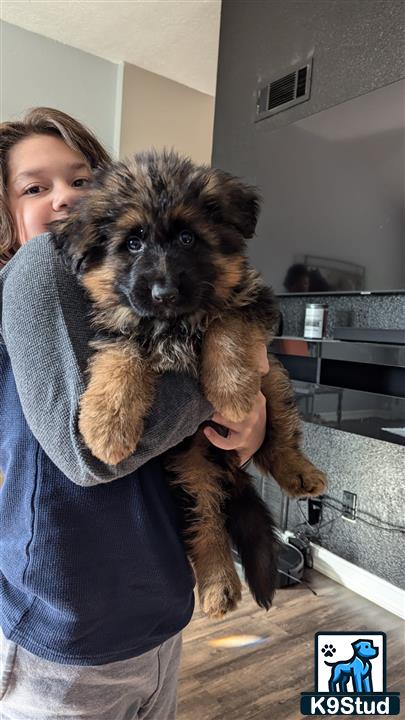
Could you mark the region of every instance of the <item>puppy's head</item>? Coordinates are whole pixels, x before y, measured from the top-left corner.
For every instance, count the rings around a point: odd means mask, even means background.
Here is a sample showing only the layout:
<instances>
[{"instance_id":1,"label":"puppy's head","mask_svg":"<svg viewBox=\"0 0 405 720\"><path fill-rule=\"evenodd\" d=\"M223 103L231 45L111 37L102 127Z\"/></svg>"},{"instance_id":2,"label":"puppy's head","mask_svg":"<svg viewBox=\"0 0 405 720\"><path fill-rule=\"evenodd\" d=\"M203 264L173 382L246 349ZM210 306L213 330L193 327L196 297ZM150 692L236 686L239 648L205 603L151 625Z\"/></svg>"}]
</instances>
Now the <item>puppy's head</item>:
<instances>
[{"instance_id":1,"label":"puppy's head","mask_svg":"<svg viewBox=\"0 0 405 720\"><path fill-rule=\"evenodd\" d=\"M51 224L55 244L72 270L79 278L97 304L103 308L120 307L125 316L131 312L140 317L171 318L222 307L226 304L234 289L241 283L246 268L245 241L254 234L259 208L259 199L256 190L224 172L196 165L174 153L138 155L126 162L118 162L97 171L92 189L79 200L66 219Z\"/></svg>"}]
</instances>

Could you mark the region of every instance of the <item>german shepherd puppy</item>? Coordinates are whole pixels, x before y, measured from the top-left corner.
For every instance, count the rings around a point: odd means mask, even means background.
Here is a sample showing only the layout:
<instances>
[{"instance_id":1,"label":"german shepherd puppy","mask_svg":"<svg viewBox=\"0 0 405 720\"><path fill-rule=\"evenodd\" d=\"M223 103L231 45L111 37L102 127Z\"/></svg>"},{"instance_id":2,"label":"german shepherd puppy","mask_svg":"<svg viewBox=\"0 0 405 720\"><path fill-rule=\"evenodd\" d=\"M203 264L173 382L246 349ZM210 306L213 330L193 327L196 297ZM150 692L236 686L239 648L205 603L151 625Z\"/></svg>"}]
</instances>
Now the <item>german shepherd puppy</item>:
<instances>
[{"instance_id":1,"label":"german shepherd puppy","mask_svg":"<svg viewBox=\"0 0 405 720\"><path fill-rule=\"evenodd\" d=\"M88 292L94 307L93 320L99 331L90 363L88 385L81 399L79 426L84 440L94 456L108 464L116 464L135 451L153 400L156 375L168 371L192 374L200 380L205 395L219 413L238 423L250 409L260 388L267 399L267 435L253 460L262 473L271 474L290 496L318 495L325 489L325 478L300 451L299 418L287 373L276 359L270 355L270 373L261 379L252 349L260 343L269 344L278 326L279 314L273 294L247 260L246 241L254 235L260 201L256 190L224 172L195 164L171 152L159 154L152 152L101 168L96 174L93 187L72 209L68 218L51 224L55 244L67 264ZM229 537L239 552L249 587L258 604L268 610L277 584L277 538L269 511L255 490L252 478L239 465L237 452L222 451L210 444L201 430L166 455L166 466L175 486L180 486L186 503L186 546L196 574L201 606L206 614L217 617L234 608L241 595L241 585L232 560Z\"/></svg>"}]
</instances>

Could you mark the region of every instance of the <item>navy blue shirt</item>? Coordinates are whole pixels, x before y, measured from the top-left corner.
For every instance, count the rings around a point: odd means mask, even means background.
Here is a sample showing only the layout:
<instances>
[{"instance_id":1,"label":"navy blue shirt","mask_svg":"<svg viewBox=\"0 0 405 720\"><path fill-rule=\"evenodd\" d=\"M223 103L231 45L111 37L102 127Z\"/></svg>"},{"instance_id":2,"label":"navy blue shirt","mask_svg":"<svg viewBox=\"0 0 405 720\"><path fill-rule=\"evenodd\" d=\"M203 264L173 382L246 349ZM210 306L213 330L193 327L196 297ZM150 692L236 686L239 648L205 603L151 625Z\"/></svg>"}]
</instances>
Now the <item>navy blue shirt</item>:
<instances>
[{"instance_id":1,"label":"navy blue shirt","mask_svg":"<svg viewBox=\"0 0 405 720\"><path fill-rule=\"evenodd\" d=\"M189 621L193 611L193 575L178 533L175 508L159 457L150 461L128 476L90 487L83 487L72 482L52 463L31 432L24 417L15 384L5 344L0 346L0 465L5 477L0 497L2 530L1 553L1 622L4 634L27 650L44 658L66 664L96 665L124 659L146 652L182 629Z\"/></svg>"}]
</instances>

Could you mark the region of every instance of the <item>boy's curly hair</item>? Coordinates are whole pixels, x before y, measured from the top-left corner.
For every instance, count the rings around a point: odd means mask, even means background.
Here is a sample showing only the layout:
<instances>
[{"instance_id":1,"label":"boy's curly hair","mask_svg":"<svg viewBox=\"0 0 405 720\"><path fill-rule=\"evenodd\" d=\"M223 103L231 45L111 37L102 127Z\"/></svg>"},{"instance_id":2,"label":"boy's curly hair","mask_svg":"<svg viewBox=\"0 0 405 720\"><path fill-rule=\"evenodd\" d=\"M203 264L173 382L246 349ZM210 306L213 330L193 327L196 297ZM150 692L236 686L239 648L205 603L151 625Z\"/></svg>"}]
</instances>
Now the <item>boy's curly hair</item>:
<instances>
[{"instance_id":1,"label":"boy's curly hair","mask_svg":"<svg viewBox=\"0 0 405 720\"><path fill-rule=\"evenodd\" d=\"M29 110L21 120L9 121L0 124L0 268L15 254L19 246L15 225L9 208L7 188L8 182L8 163L10 150L19 142L33 135L50 135L59 137L72 149L82 154L92 169L111 160L109 155L91 131L78 121L61 111L46 107L37 107Z\"/></svg>"}]
</instances>

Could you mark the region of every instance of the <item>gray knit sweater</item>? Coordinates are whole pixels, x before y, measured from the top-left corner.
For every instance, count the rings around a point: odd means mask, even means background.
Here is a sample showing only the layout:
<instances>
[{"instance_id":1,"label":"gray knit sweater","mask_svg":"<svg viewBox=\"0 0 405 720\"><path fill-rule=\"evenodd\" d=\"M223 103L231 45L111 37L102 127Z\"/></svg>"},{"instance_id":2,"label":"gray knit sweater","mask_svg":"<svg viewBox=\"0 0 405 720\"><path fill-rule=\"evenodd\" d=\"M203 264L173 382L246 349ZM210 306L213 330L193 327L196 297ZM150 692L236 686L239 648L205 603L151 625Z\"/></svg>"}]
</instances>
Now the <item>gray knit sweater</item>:
<instances>
[{"instance_id":1,"label":"gray knit sweater","mask_svg":"<svg viewBox=\"0 0 405 720\"><path fill-rule=\"evenodd\" d=\"M107 466L93 457L83 444L77 426L79 398L85 387L85 372L90 352L88 344L94 333L88 320L90 305L84 291L63 266L53 247L49 234L43 234L33 239L18 252L0 273L0 330L8 351L24 415L33 434L54 464L74 483L84 486L107 482L125 476L195 432L199 425L212 414L213 408L203 396L195 380L169 372L158 379L154 404L145 424L144 435L135 453L129 458L116 466Z\"/></svg>"}]
</instances>

